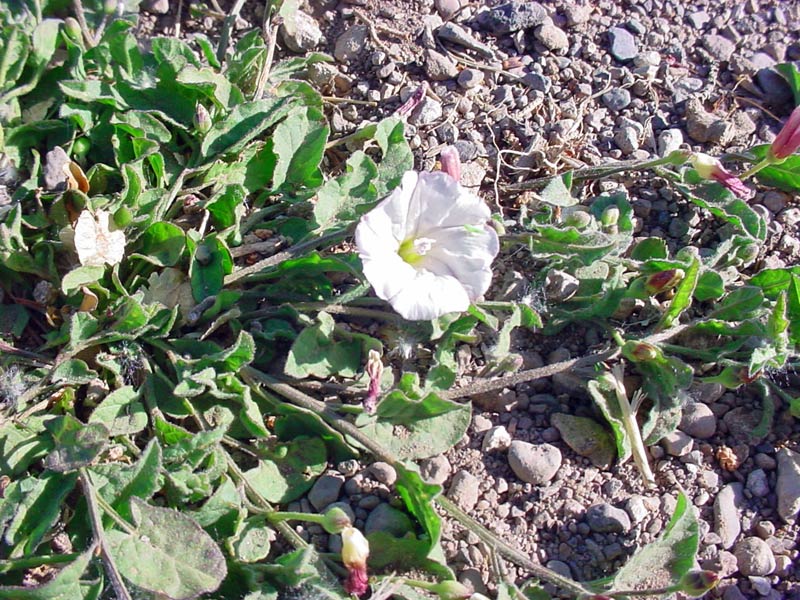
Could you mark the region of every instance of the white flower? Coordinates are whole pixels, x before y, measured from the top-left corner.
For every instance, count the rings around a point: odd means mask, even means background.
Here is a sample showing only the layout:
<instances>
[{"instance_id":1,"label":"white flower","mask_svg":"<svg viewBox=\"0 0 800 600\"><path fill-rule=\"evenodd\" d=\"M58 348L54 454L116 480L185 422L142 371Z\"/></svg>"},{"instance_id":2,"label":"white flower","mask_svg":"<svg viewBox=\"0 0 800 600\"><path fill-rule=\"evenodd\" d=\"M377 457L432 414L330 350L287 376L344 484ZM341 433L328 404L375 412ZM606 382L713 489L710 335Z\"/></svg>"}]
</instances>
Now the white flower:
<instances>
[{"instance_id":1,"label":"white flower","mask_svg":"<svg viewBox=\"0 0 800 600\"><path fill-rule=\"evenodd\" d=\"M461 187L457 181L445 172L423 173L408 171L403 177L400 186L370 212L363 216L356 230L356 243L366 277L379 297L388 301L401 316L410 320L429 320L450 312L464 311L488 289L492 278L491 263L500 249L496 232L485 223L490 217L490 210L477 196Z\"/></svg>"},{"instance_id":2,"label":"white flower","mask_svg":"<svg viewBox=\"0 0 800 600\"><path fill-rule=\"evenodd\" d=\"M94 216L87 210L83 210L79 216L74 228L74 243L78 256L81 265L101 266L106 263L113 266L121 261L124 255L125 241L125 234L121 231L109 231L110 212L99 210Z\"/></svg>"}]
</instances>

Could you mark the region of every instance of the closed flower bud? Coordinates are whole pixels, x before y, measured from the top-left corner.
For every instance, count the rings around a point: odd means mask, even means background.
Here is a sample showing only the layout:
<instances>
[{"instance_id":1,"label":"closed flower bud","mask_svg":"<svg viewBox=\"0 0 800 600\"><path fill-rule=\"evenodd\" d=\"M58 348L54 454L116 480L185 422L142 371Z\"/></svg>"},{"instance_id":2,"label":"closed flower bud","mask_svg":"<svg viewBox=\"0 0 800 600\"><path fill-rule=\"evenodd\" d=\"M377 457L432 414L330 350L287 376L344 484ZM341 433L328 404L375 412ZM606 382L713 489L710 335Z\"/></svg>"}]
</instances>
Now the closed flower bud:
<instances>
[{"instance_id":1,"label":"closed flower bud","mask_svg":"<svg viewBox=\"0 0 800 600\"><path fill-rule=\"evenodd\" d=\"M103 10L105 14L110 16L115 14L117 10L118 6L118 0L105 0L103 3Z\"/></svg>"},{"instance_id":2,"label":"closed flower bud","mask_svg":"<svg viewBox=\"0 0 800 600\"><path fill-rule=\"evenodd\" d=\"M64 21L64 29L66 33L73 41L80 42L81 40L81 30L80 26L78 22L75 18L71 17L67 17Z\"/></svg>"},{"instance_id":3,"label":"closed flower bud","mask_svg":"<svg viewBox=\"0 0 800 600\"><path fill-rule=\"evenodd\" d=\"M384 369L380 354L376 350L371 349L368 354L368 358L366 367L366 371L369 377L369 383L367 396L363 402L364 409L369 414L373 414L377 408L377 404L380 394L380 383Z\"/></svg>"},{"instance_id":4,"label":"closed flower bud","mask_svg":"<svg viewBox=\"0 0 800 600\"><path fill-rule=\"evenodd\" d=\"M794 153L800 148L800 105L794 109L789 118L777 136L772 143L768 152L768 156L772 162L781 162Z\"/></svg>"},{"instance_id":5,"label":"closed flower bud","mask_svg":"<svg viewBox=\"0 0 800 600\"><path fill-rule=\"evenodd\" d=\"M695 153L688 159L701 178L716 181L725 187L740 198L745 199L752 197L753 193L740 179L725 169L719 160L713 157L703 153Z\"/></svg>"},{"instance_id":6,"label":"closed flower bud","mask_svg":"<svg viewBox=\"0 0 800 600\"><path fill-rule=\"evenodd\" d=\"M592 220L592 216L588 212L582 211L575 211L567 216L565 220L565 224L576 228L577 229L582 230L591 224Z\"/></svg>"},{"instance_id":7,"label":"closed flower bud","mask_svg":"<svg viewBox=\"0 0 800 600\"><path fill-rule=\"evenodd\" d=\"M601 222L605 227L609 227L617 224L620 216L620 212L618 207L614 206L607 206L604 210L601 216Z\"/></svg>"},{"instance_id":8,"label":"closed flower bud","mask_svg":"<svg viewBox=\"0 0 800 600\"><path fill-rule=\"evenodd\" d=\"M451 176L455 181L459 182L461 178L461 164L459 152L454 146L447 146L442 151L440 155L441 170Z\"/></svg>"},{"instance_id":9,"label":"closed flower bud","mask_svg":"<svg viewBox=\"0 0 800 600\"><path fill-rule=\"evenodd\" d=\"M645 284L645 288L648 294L655 295L670 290L683 280L685 273L682 269L668 269L649 276Z\"/></svg>"},{"instance_id":10,"label":"closed flower bud","mask_svg":"<svg viewBox=\"0 0 800 600\"><path fill-rule=\"evenodd\" d=\"M333 507L324 513L322 525L327 533L332 534L341 533L344 528L352 526L351 520L344 510L338 507Z\"/></svg>"},{"instance_id":11,"label":"closed flower bud","mask_svg":"<svg viewBox=\"0 0 800 600\"><path fill-rule=\"evenodd\" d=\"M196 130L201 133L205 133L210 129L212 124L210 114L203 104L197 103L194 118L194 125Z\"/></svg>"},{"instance_id":12,"label":"closed flower bud","mask_svg":"<svg viewBox=\"0 0 800 600\"><path fill-rule=\"evenodd\" d=\"M468 588L457 581L451 580L443 581L428 589L431 592L437 594L440 600L466 600L470 598L472 594Z\"/></svg>"},{"instance_id":13,"label":"closed flower bud","mask_svg":"<svg viewBox=\"0 0 800 600\"><path fill-rule=\"evenodd\" d=\"M343 562L348 571L348 576L344 587L348 593L360 596L366 593L368 589L368 580L366 564L369 554L369 543L360 531L354 527L348 526L341 531L343 544L341 554Z\"/></svg>"},{"instance_id":14,"label":"closed flower bud","mask_svg":"<svg viewBox=\"0 0 800 600\"><path fill-rule=\"evenodd\" d=\"M658 349L654 346L645 342L627 341L622 348L623 357L624 356L633 362L643 362L655 360L659 355Z\"/></svg>"},{"instance_id":15,"label":"closed flower bud","mask_svg":"<svg viewBox=\"0 0 800 600\"><path fill-rule=\"evenodd\" d=\"M699 597L716 586L720 579L718 574L714 572L706 570L697 570L686 573L681 579L679 585L679 590L693 597Z\"/></svg>"},{"instance_id":16,"label":"closed flower bud","mask_svg":"<svg viewBox=\"0 0 800 600\"><path fill-rule=\"evenodd\" d=\"M746 263L748 263L754 260L758 257L760 250L759 244L755 243L751 243L745 245L738 249L736 256L740 259Z\"/></svg>"}]
</instances>

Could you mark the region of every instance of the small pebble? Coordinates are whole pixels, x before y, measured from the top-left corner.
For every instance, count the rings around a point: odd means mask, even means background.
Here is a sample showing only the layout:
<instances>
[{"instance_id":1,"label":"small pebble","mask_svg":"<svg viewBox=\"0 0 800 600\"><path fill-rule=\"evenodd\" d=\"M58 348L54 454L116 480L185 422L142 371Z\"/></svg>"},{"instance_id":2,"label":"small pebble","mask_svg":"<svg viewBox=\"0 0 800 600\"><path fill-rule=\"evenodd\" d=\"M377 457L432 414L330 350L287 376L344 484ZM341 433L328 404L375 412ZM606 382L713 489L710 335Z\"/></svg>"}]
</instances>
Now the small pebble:
<instances>
[{"instance_id":1,"label":"small pebble","mask_svg":"<svg viewBox=\"0 0 800 600\"><path fill-rule=\"evenodd\" d=\"M593 532L600 533L623 533L628 531L631 526L630 518L626 512L607 503L592 505L586 512L586 521Z\"/></svg>"},{"instance_id":2,"label":"small pebble","mask_svg":"<svg viewBox=\"0 0 800 600\"><path fill-rule=\"evenodd\" d=\"M509 464L514 472L522 481L536 485L541 485L551 480L561 466L562 456L559 449L549 444L534 445L523 441L515 440L510 445L508 455Z\"/></svg>"}]
</instances>

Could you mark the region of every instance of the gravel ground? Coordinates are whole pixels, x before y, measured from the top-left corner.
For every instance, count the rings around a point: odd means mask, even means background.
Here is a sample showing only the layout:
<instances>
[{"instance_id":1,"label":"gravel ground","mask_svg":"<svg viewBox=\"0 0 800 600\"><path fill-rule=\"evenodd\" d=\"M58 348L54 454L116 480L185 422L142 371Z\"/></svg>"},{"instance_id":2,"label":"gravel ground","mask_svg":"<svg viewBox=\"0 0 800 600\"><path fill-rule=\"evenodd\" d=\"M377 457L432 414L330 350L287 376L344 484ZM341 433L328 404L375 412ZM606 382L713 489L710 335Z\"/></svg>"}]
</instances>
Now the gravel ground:
<instances>
[{"instance_id":1,"label":"gravel ground","mask_svg":"<svg viewBox=\"0 0 800 600\"><path fill-rule=\"evenodd\" d=\"M717 154L771 141L791 107L791 92L771 67L780 62L800 60L800 3L793 0L722 2L659 0L534 3L467 2L463 0L308 0L295 34L282 33L278 48L281 57L318 50L335 56L335 63L317 65L308 76L328 96L360 102L330 102L332 138L352 133L362 122L391 114L423 81L430 85L426 98L409 118L408 133L419 169L432 169L443 145L455 144L462 156L465 185L476 187L494 209L510 217L527 198L504 190L525 179L616 159L648 159L680 147ZM722 572L723 582L708 598L800 598L796 513L800 507L800 427L780 405L769 434L758 440L749 435L761 417L760 399L708 384L695 387L679 430L650 450L658 487L646 490L632 464L615 465L607 448L580 448L571 438L582 417L597 418L586 395L566 374L473 399L476 411L467 436L450 452L423 462L423 474L443 486L448 496L498 534L554 570L584 580L611 574L640 546L653 540L663 529L683 488L701 516L700 565ZM404 530L403 517L389 503L394 474L387 464L333 464L297 508L320 508L338 500L350 504L361 527ZM712 244L716 237L715 224L706 212L677 201L657 178L628 181L638 233L667 239L672 247ZM752 200L770 221L770 247L762 254L761 267L796 265L800 251L797 196L769 190ZM493 591L488 549L476 537L446 524L444 548L460 579L483 593ZM599 342L596 331L574 328L558 340L529 334L516 340L527 369L580 355ZM173 34L178 2L145 1L141 34ZM517 255L499 258L498 291L527 277L525 260ZM193 16L183 9L182 31L218 35L220 21L213 16ZM236 29L240 34L261 23L258 2L246 2ZM800 380L795 374L781 374L782 381L797 391ZM306 533L324 545L328 540L311 526Z\"/></svg>"}]
</instances>

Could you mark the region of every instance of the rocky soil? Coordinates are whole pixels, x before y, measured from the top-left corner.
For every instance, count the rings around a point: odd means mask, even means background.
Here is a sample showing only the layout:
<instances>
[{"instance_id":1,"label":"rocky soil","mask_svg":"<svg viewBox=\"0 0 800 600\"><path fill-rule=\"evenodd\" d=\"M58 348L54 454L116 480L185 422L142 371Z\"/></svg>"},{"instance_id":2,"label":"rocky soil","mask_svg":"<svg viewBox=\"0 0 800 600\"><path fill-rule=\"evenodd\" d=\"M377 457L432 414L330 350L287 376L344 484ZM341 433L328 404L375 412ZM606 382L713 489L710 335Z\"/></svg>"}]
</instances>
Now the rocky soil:
<instances>
[{"instance_id":1,"label":"rocky soil","mask_svg":"<svg viewBox=\"0 0 800 600\"><path fill-rule=\"evenodd\" d=\"M433 168L442 146L454 143L462 156L465 185L475 187L494 209L511 218L530 198L507 187L529 178L619 159L647 159L682 147L717 154L771 141L792 106L791 92L772 67L779 62L800 60L800 3L793 0L706 1L642 0L579 2L468 2L464 0L308 0L292 32L284 28L277 43L279 57L319 50L336 58L309 69L308 78L328 96L333 139L354 131L362 122L390 115L423 82L429 86L424 100L409 118L407 131L419 169ZM679 430L649 451L659 485L647 490L633 464L616 465L610 447L581 444L582 416L601 421L584 392L566 374L475 399L475 413L468 435L449 453L423 462L425 477L444 486L447 495L497 533L554 570L582 580L601 577L616 570L636 548L654 539L665 526L683 488L701 516L701 566L719 571L725 579L709 598L800 599L796 516L800 507L800 427L779 404L770 430L758 439L751 436L762 414L761 399L708 384L694 387ZM359 527L405 531L407 517L392 507L393 469L386 464L333 464L298 507L319 509L340 500L353 510ZM657 177L627 182L641 235L665 237L673 247L714 243L717 227L709 215L676 199ZM201 31L214 38L232 2L184 3L150 0L143 3L141 36L174 34L180 4L180 35ZM770 190L752 201L770 222L770 245L761 266L796 265L800 252L797 196ZM455 526L446 528L445 550L460 579L490 595L496 580L487 546ZM584 354L599 342L597 331L575 329L558 340L531 335L516 340L529 368ZM498 295L528 280L526 260L515 254L498 259ZM262 24L263 3L245 2L235 30L240 34ZM773 375L798 391L800 380L793 372ZM321 529L310 527L303 533L324 545L328 543ZM510 568L511 578L527 576Z\"/></svg>"}]
</instances>

